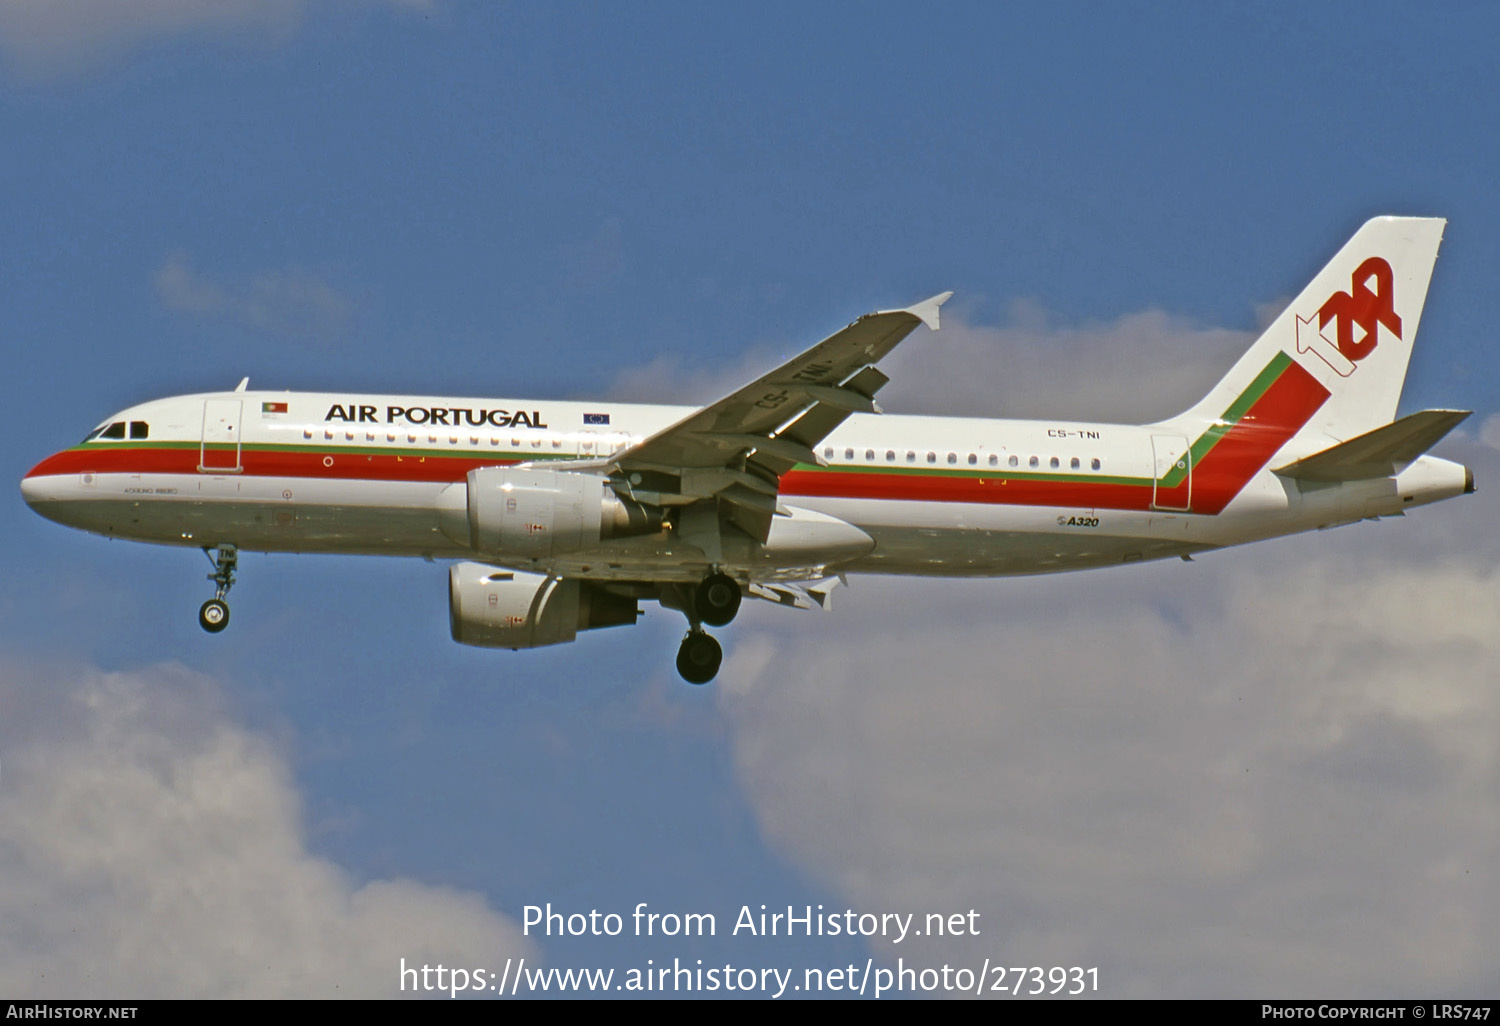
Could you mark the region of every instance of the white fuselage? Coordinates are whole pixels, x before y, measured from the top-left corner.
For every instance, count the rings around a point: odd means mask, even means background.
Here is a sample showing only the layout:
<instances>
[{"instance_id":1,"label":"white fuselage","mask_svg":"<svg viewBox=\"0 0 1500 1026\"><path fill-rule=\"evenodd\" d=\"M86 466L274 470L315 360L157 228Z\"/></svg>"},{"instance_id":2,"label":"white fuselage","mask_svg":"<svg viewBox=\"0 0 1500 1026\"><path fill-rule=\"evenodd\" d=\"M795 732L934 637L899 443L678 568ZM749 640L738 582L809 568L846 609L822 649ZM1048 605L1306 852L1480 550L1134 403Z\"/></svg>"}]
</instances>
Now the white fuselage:
<instances>
[{"instance_id":1,"label":"white fuselage","mask_svg":"<svg viewBox=\"0 0 1500 1026\"><path fill-rule=\"evenodd\" d=\"M970 576L1036 573L1107 565L1177 555L1377 516L1459 494L1467 487L1465 467L1424 455L1393 477L1320 485L1283 480L1269 469L1308 454L1282 450L1287 439L1245 430L1234 448L1199 444L1217 425L1174 422L1151 426L855 414L815 450L828 466L799 465L780 480L783 510L764 545L730 531L721 565L747 580L808 579L846 572ZM467 472L483 466L604 459L689 415L692 408L628 404L232 391L164 399L123 410L103 426L104 434L46 459L23 480L25 501L49 519L108 536L167 544L265 551L472 557L475 553L443 525L461 503ZM602 543L538 564L486 554L487 561L573 577L694 581L702 577L708 559L669 525L654 533ZM865 533L870 543L851 546L828 525L828 517Z\"/></svg>"}]
</instances>

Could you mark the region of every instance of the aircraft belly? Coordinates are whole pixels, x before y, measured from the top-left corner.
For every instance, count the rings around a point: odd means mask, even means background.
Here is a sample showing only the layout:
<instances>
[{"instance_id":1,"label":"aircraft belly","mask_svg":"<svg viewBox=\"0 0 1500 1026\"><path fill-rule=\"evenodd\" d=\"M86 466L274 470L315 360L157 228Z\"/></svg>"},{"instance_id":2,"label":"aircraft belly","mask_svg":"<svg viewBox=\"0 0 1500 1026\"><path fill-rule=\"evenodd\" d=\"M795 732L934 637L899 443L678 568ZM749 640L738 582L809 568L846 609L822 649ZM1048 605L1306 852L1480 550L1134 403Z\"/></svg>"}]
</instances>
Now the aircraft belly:
<instances>
[{"instance_id":1,"label":"aircraft belly","mask_svg":"<svg viewBox=\"0 0 1500 1026\"><path fill-rule=\"evenodd\" d=\"M1193 536L1194 517L1170 513L854 499L799 499L799 506L811 511L810 524L772 554L736 534L727 539L719 566L754 580L806 580L841 572L973 576L1052 572L1152 559L1215 548L1219 540ZM60 477L32 505L48 518L112 537L195 547L230 543L252 551L408 555L458 559L474 554L439 529L438 498L446 483L275 478L244 475L93 475L88 483ZM668 530L653 535L618 540L540 563L518 558L517 567L599 579L697 580L710 566L702 551Z\"/></svg>"},{"instance_id":2,"label":"aircraft belly","mask_svg":"<svg viewBox=\"0 0 1500 1026\"><path fill-rule=\"evenodd\" d=\"M1189 554L1217 547L1217 542L1201 536L1201 518L1151 511L1092 509L984 504L823 499L807 505L857 525L875 540L874 551L841 567L846 571L933 576L997 576L1056 572L1105 566Z\"/></svg>"},{"instance_id":3,"label":"aircraft belly","mask_svg":"<svg viewBox=\"0 0 1500 1026\"><path fill-rule=\"evenodd\" d=\"M877 543L873 552L842 567L846 572L933 576L1005 576L1058 572L1124 564L1190 554L1215 547L1175 540L1140 538L1093 533L1086 536L1060 533L1044 534L964 528L938 529L866 528Z\"/></svg>"}]
</instances>

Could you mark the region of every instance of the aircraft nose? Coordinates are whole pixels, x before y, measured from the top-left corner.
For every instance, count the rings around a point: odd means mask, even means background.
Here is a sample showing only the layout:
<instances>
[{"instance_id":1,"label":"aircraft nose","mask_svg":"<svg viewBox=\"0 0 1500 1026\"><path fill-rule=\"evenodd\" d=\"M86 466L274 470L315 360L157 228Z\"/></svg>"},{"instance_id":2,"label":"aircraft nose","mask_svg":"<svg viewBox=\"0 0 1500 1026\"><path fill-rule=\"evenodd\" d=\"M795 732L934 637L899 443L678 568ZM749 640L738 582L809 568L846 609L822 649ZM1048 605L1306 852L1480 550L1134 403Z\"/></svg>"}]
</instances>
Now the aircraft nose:
<instances>
[{"instance_id":1,"label":"aircraft nose","mask_svg":"<svg viewBox=\"0 0 1500 1026\"><path fill-rule=\"evenodd\" d=\"M50 459L39 464L26 474L20 482L20 490L23 498L27 505L40 514L52 518L48 510L53 508L54 504L67 497L59 493L59 478L50 465Z\"/></svg>"},{"instance_id":2,"label":"aircraft nose","mask_svg":"<svg viewBox=\"0 0 1500 1026\"><path fill-rule=\"evenodd\" d=\"M20 483L20 488L23 498L27 505L35 509L38 503L45 500L45 492L41 480L37 477L28 474Z\"/></svg>"}]
</instances>

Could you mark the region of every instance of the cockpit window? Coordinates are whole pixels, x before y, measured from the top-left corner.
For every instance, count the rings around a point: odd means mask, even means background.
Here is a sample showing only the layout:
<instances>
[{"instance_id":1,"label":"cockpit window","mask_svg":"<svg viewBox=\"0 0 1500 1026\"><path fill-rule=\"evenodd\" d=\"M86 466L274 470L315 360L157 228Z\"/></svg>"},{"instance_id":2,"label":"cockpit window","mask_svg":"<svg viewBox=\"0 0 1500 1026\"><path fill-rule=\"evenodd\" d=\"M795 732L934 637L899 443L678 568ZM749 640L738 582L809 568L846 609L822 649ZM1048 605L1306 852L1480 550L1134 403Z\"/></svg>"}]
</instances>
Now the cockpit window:
<instances>
[{"instance_id":1,"label":"cockpit window","mask_svg":"<svg viewBox=\"0 0 1500 1026\"><path fill-rule=\"evenodd\" d=\"M149 423L142 421L133 421L129 422L116 422L96 428L83 439L84 444L98 440L124 440L128 437L133 440L145 439L149 438Z\"/></svg>"}]
</instances>

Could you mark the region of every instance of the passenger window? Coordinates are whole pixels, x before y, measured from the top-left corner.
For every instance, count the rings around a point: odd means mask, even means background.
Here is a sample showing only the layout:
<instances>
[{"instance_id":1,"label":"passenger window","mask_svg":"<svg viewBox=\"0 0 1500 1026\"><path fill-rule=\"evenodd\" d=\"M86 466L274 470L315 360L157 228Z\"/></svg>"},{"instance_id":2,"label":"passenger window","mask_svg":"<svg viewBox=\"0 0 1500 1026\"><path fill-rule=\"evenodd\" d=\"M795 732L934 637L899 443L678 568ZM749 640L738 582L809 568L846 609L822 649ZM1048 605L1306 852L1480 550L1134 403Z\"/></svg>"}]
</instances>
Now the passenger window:
<instances>
[{"instance_id":1,"label":"passenger window","mask_svg":"<svg viewBox=\"0 0 1500 1026\"><path fill-rule=\"evenodd\" d=\"M1028 462L1029 467L1034 469L1039 467L1039 458L1036 456L1031 456Z\"/></svg>"},{"instance_id":2,"label":"passenger window","mask_svg":"<svg viewBox=\"0 0 1500 1026\"><path fill-rule=\"evenodd\" d=\"M889 462L894 462L896 459L896 452L893 450L888 450L886 453L886 460Z\"/></svg>"},{"instance_id":3,"label":"passenger window","mask_svg":"<svg viewBox=\"0 0 1500 1026\"><path fill-rule=\"evenodd\" d=\"M935 464L937 460L936 453L929 451L927 454L927 462L930 464Z\"/></svg>"},{"instance_id":4,"label":"passenger window","mask_svg":"<svg viewBox=\"0 0 1500 1026\"><path fill-rule=\"evenodd\" d=\"M988 463L992 467L997 467L999 464L999 458L998 454L990 454Z\"/></svg>"},{"instance_id":5,"label":"passenger window","mask_svg":"<svg viewBox=\"0 0 1500 1026\"><path fill-rule=\"evenodd\" d=\"M1076 470L1080 468L1080 458L1075 457L1070 460L1070 469Z\"/></svg>"},{"instance_id":6,"label":"passenger window","mask_svg":"<svg viewBox=\"0 0 1500 1026\"><path fill-rule=\"evenodd\" d=\"M957 464L957 454L950 452L947 456L947 460L948 464L953 465Z\"/></svg>"},{"instance_id":7,"label":"passenger window","mask_svg":"<svg viewBox=\"0 0 1500 1026\"><path fill-rule=\"evenodd\" d=\"M1096 471L1101 470L1101 462L1099 458L1093 458L1091 461L1091 468Z\"/></svg>"},{"instance_id":8,"label":"passenger window","mask_svg":"<svg viewBox=\"0 0 1500 1026\"><path fill-rule=\"evenodd\" d=\"M875 459L875 454L874 450L866 450L865 455L865 460L868 462L873 462Z\"/></svg>"},{"instance_id":9,"label":"passenger window","mask_svg":"<svg viewBox=\"0 0 1500 1026\"><path fill-rule=\"evenodd\" d=\"M977 465L978 460L976 454L970 453L968 457L968 462L970 466Z\"/></svg>"},{"instance_id":10,"label":"passenger window","mask_svg":"<svg viewBox=\"0 0 1500 1026\"><path fill-rule=\"evenodd\" d=\"M911 463L916 463L916 452L908 450L906 454L906 462Z\"/></svg>"},{"instance_id":11,"label":"passenger window","mask_svg":"<svg viewBox=\"0 0 1500 1026\"><path fill-rule=\"evenodd\" d=\"M146 422L135 421L130 423L129 428L129 437L134 440L148 438L149 432L149 428Z\"/></svg>"},{"instance_id":12,"label":"passenger window","mask_svg":"<svg viewBox=\"0 0 1500 1026\"><path fill-rule=\"evenodd\" d=\"M832 459L834 455L834 449L831 447L826 447L824 451L824 455L825 459Z\"/></svg>"},{"instance_id":13,"label":"passenger window","mask_svg":"<svg viewBox=\"0 0 1500 1026\"><path fill-rule=\"evenodd\" d=\"M1010 467L1015 468L1019 466L1019 458L1016 454L1009 455L1008 463Z\"/></svg>"},{"instance_id":14,"label":"passenger window","mask_svg":"<svg viewBox=\"0 0 1500 1026\"><path fill-rule=\"evenodd\" d=\"M1060 465L1060 461L1058 457L1052 457L1050 460L1049 465L1051 469L1059 469Z\"/></svg>"},{"instance_id":15,"label":"passenger window","mask_svg":"<svg viewBox=\"0 0 1500 1026\"><path fill-rule=\"evenodd\" d=\"M847 460L854 460L854 450L851 448L845 448L844 458Z\"/></svg>"}]
</instances>

